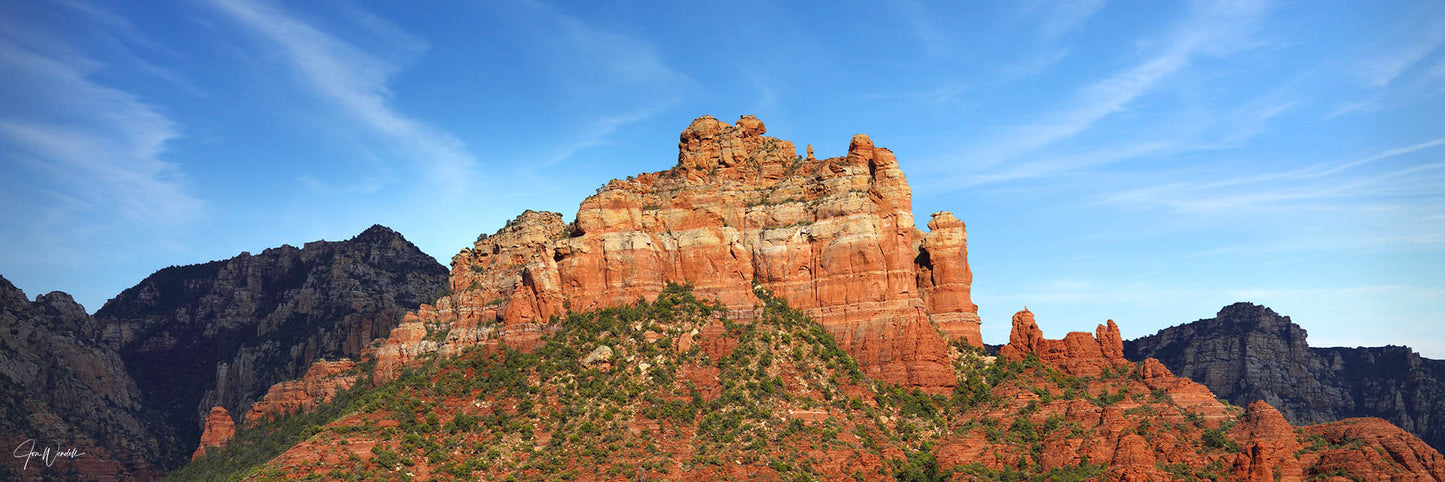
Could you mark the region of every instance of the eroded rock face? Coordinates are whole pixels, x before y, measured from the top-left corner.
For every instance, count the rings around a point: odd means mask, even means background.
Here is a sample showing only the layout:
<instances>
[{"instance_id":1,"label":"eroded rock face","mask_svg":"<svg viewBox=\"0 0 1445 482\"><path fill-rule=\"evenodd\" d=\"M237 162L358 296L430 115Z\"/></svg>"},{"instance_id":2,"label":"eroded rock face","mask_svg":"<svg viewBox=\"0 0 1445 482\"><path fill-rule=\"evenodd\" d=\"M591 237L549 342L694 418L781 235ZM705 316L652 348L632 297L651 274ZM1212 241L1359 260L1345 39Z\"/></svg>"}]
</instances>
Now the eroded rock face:
<instances>
[{"instance_id":1,"label":"eroded rock face","mask_svg":"<svg viewBox=\"0 0 1445 482\"><path fill-rule=\"evenodd\" d=\"M192 460L202 458L207 452L207 448L214 448L224 446L235 434L235 423L228 412L224 407L216 406L211 409L206 419L203 433L199 445L192 456Z\"/></svg>"},{"instance_id":2,"label":"eroded rock face","mask_svg":"<svg viewBox=\"0 0 1445 482\"><path fill-rule=\"evenodd\" d=\"M1136 363L1122 359L1118 328L1111 322L1096 329L1096 337L1077 331L1060 340L1046 339L1028 310L1016 313L1009 343L999 351L1006 360L1021 360L1030 355L1070 375L1091 377L1123 387L1123 399L1102 408L1076 399L1064 407L1042 406L1030 416L1036 419L1053 416L1096 431L1095 436L1081 441L1045 441L1044 468L1069 466L1085 456L1092 460L1110 460L1108 480L1177 480L1180 474L1162 469L1184 466L1215 466L1217 472L1230 480L1261 481L1323 479L1342 474L1367 480L1444 480L1445 457L1419 439L1380 419L1354 419L1296 428L1268 402L1254 401L1240 415L1239 408L1221 403L1205 386L1174 374L1155 358ZM1014 392L1011 406L1030 406L1042 401L1031 393L1038 387L1003 388ZM1175 424L1173 434L1146 430L1162 424ZM988 413L993 417L1018 416L1006 408ZM1202 440L1203 448L1189 447ZM1141 420L1139 413L1153 414Z\"/></svg>"},{"instance_id":3,"label":"eroded rock face","mask_svg":"<svg viewBox=\"0 0 1445 482\"><path fill-rule=\"evenodd\" d=\"M1219 403L1203 386L1175 375L1155 359L1137 363L1120 360L1117 327L1102 325L1095 334L1073 333L1061 339L1047 339L1030 312L1020 312L1004 360L958 349L959 397L934 407L926 396L898 404L896 388L870 382L827 389L822 381L843 379L819 370L848 365L820 362L818 345L800 345L816 327L773 323L782 318L770 302L751 326L717 318L718 314L677 317L677 301L664 299L656 305L578 316L546 341L545 355L568 357L562 371L534 358L502 369L515 351L481 349L469 351L450 367L472 367L470 371L435 372L434 384L464 372L489 386L504 381L527 384L513 389L408 391L420 406L435 407L436 423L458 429L403 431L389 429L422 416L411 408L363 410L345 416L266 464L276 477L301 478L359 470L405 471L419 479L449 475L475 479L534 478L574 469L579 479L636 478L789 480L803 474L825 480L930 479L930 472L952 471L954 480L1006 479L1159 481L1182 480L1441 480L1442 456L1418 439L1377 419L1356 419L1310 427L1294 428L1269 403L1255 402L1246 409ZM418 438L457 448L457 458L492 457L494 465L464 468L429 461ZM529 419L519 427L475 426L477 419L497 416ZM597 458L592 450L610 436L632 446ZM638 386L631 396L614 396L570 387ZM689 403L710 413L669 415L655 407ZM531 449L511 460L491 455L519 444ZM731 428L717 421L745 410L766 414L757 418L738 417ZM385 450L411 457L413 464L378 456ZM585 369L607 365L597 359L611 351L611 370ZM804 473L786 460L810 460ZM914 464L926 450L936 464ZM686 463L704 453L718 462ZM612 325L626 313L639 318ZM938 429L918 430L927 422Z\"/></svg>"},{"instance_id":4,"label":"eroded rock face","mask_svg":"<svg viewBox=\"0 0 1445 482\"><path fill-rule=\"evenodd\" d=\"M248 424L254 424L271 418L310 410L320 404L329 402L337 392L350 388L355 384L357 377L353 370L354 364L349 358L335 361L320 360L313 364L301 379L283 382L273 385L261 400L251 405L243 420Z\"/></svg>"},{"instance_id":5,"label":"eroded rock face","mask_svg":"<svg viewBox=\"0 0 1445 482\"><path fill-rule=\"evenodd\" d=\"M1306 340L1307 332L1288 318L1258 304L1238 303L1222 308L1216 317L1162 330L1157 334L1126 342L1126 355L1131 359L1157 358L1176 373L1204 384L1226 401L1242 406L1261 399L1278 408L1285 418L1298 425L1315 424L1355 417L1380 417L1416 435L1437 448L1445 444L1445 384L1445 362L1423 358L1407 347L1341 348L1310 348Z\"/></svg>"},{"instance_id":6,"label":"eroded rock face","mask_svg":"<svg viewBox=\"0 0 1445 482\"><path fill-rule=\"evenodd\" d=\"M143 406L158 420L150 427L167 432L158 435L162 452L158 464L170 470L184 463L191 447L195 447L211 407L220 406L241 415L275 383L300 377L316 359L355 357L374 339L388 335L406 312L432 299L445 287L445 268L397 233L383 226L374 226L349 240L336 242L316 241L299 248L284 246L253 255L245 253L228 260L162 269L111 300L95 314L106 343L115 348L140 390Z\"/></svg>"},{"instance_id":7,"label":"eroded rock face","mask_svg":"<svg viewBox=\"0 0 1445 482\"><path fill-rule=\"evenodd\" d=\"M1046 339L1035 321L1033 314L1026 308L1013 316L1009 343L1000 349L1000 353L1005 359L1019 360L1031 354L1037 356L1040 360L1057 366L1068 374L1079 376L1095 376L1107 369L1112 369L1129 364L1122 354L1122 341L1118 327L1112 320L1108 320L1106 325L1098 325L1094 335L1084 332L1070 332L1061 340Z\"/></svg>"},{"instance_id":8,"label":"eroded rock face","mask_svg":"<svg viewBox=\"0 0 1445 482\"><path fill-rule=\"evenodd\" d=\"M1363 450L1334 450L1315 457L1305 456L1305 460L1317 466L1315 473L1381 474L1380 481L1386 475L1393 475L1399 480L1423 480L1445 480L1445 457L1420 439L1382 419L1374 418L1355 418L1329 423L1302 427L1301 431L1312 443L1343 447L1369 447Z\"/></svg>"},{"instance_id":9,"label":"eroded rock face","mask_svg":"<svg viewBox=\"0 0 1445 482\"><path fill-rule=\"evenodd\" d=\"M909 186L892 152L875 146L865 134L853 137L846 156L822 160L799 157L793 143L766 136L763 122L746 115L733 126L710 117L699 118L680 134L678 164L670 170L612 181L581 203L574 223L566 224L560 214L529 211L452 258L451 295L409 317L377 351L379 381L425 352L454 353L467 346L501 340L522 346L535 341L553 316L654 298L668 282L690 283L699 294L717 300L744 316L757 303L753 282L818 320L874 379L937 390L954 385L947 357L947 342L953 338L980 346L977 311L970 299L965 228L962 222L948 212L934 214L927 235L915 228Z\"/></svg>"},{"instance_id":10,"label":"eroded rock face","mask_svg":"<svg viewBox=\"0 0 1445 482\"><path fill-rule=\"evenodd\" d=\"M48 466L38 457L32 459L7 457L0 467L0 479L40 478L86 480L154 479L161 474L153 462L161 450L146 426L141 398L135 383L126 372L118 354L101 340L102 325L86 314L85 309L64 292L54 292L29 300L25 293L0 276L0 442L10 451L24 446L40 452L48 448L53 452L75 449L85 453L77 458L58 458Z\"/></svg>"}]
</instances>

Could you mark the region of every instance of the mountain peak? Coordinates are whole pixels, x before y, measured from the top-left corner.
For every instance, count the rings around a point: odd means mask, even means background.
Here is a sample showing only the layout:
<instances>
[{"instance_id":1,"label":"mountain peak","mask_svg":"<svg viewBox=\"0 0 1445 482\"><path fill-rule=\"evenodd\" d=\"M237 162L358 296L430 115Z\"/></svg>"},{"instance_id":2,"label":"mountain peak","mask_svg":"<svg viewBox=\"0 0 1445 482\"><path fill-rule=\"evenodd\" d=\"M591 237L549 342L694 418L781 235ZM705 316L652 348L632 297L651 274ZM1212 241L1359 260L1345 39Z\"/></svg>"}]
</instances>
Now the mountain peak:
<instances>
[{"instance_id":1,"label":"mountain peak","mask_svg":"<svg viewBox=\"0 0 1445 482\"><path fill-rule=\"evenodd\" d=\"M792 142L767 136L763 121L744 114L732 125L707 115L693 120L679 135L678 165L668 172L642 174L610 181L580 204L572 225L555 213L526 212L499 231L452 258L452 295L419 311L414 322L464 323L454 333L485 323L515 326L543 324L570 311L614 307L654 297L669 283L692 284L700 294L740 313L750 312L756 304L755 285L806 311L835 333L859 333L839 341L872 374L888 381L941 393L954 384L946 357L950 340L981 347L976 306L972 302L964 225L951 215L940 216L928 235L915 228L910 188L892 153L862 134L849 139L849 155L822 160L799 156ZM401 327L380 358L383 376L419 355L414 328ZM445 352L465 348L465 342L450 346L426 345ZM457 321L452 312L468 313Z\"/></svg>"},{"instance_id":2,"label":"mountain peak","mask_svg":"<svg viewBox=\"0 0 1445 482\"><path fill-rule=\"evenodd\" d=\"M380 241L388 241L399 238L404 240L404 237L399 233L386 226L379 224L374 224L351 239L354 241L371 242Z\"/></svg>"}]
</instances>

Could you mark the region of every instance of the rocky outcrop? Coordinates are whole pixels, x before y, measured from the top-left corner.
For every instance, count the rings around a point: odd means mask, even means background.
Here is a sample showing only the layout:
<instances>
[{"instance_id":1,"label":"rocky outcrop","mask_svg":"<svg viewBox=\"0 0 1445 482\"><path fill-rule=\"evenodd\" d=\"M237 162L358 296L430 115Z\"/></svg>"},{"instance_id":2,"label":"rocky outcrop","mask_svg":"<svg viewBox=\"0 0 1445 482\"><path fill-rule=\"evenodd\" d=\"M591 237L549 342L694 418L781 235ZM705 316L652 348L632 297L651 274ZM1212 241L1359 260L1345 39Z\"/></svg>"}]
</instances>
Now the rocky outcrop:
<instances>
[{"instance_id":1,"label":"rocky outcrop","mask_svg":"<svg viewBox=\"0 0 1445 482\"><path fill-rule=\"evenodd\" d=\"M1057 366L1066 373L1078 376L1096 376L1108 369L1113 369L1128 363L1123 356L1120 332L1113 320L1108 320L1106 325L1099 325L1093 335L1086 332L1070 332L1061 340L1045 339L1031 312L1026 308L1013 316L1009 343L1000 349L1000 355L1009 360L1020 360L1029 355L1035 355L1042 361Z\"/></svg>"},{"instance_id":2,"label":"rocky outcrop","mask_svg":"<svg viewBox=\"0 0 1445 482\"><path fill-rule=\"evenodd\" d=\"M54 292L29 300L24 293L0 276L0 378L0 441L8 450L32 447L36 452L78 450L82 455L56 459L49 466L40 458L8 457L0 470L0 479L15 480L35 478L96 480L151 479L160 476L152 461L161 452L155 439L147 431L139 393L116 352L100 341L101 326L65 292Z\"/></svg>"},{"instance_id":3,"label":"rocky outcrop","mask_svg":"<svg viewBox=\"0 0 1445 482\"><path fill-rule=\"evenodd\" d=\"M318 361L312 365L301 379L279 383L271 387L260 401L252 404L244 419L245 423L252 424L293 413L308 411L320 404L329 402L337 392L351 388L356 383L357 375L353 368L354 364L349 358L336 361Z\"/></svg>"},{"instance_id":4,"label":"rocky outcrop","mask_svg":"<svg viewBox=\"0 0 1445 482\"><path fill-rule=\"evenodd\" d=\"M1037 412L1062 414L1067 422L1096 428L1101 438L1057 449L1104 460L1111 446L1109 480L1177 480L1180 474L1161 469L1200 466L1230 467L1231 480L1268 481L1318 479L1342 474L1367 480L1444 480L1445 458L1418 438L1377 419L1353 419L1295 429L1270 403L1255 400L1240 416L1232 406L1221 403L1204 385L1175 375L1163 364L1151 357L1136 364L1123 359L1118 327L1111 321L1098 327L1095 336L1076 331L1059 340L1045 339L1032 314L1026 309L1014 315L1010 343L999 350L1005 360L1021 361L1031 355L1068 375L1115 380L1124 371L1118 404L1100 409L1075 402L1062 410L1042 408ZM1158 425L1163 427L1192 418L1194 426L1174 425L1184 434L1153 433L1144 429ZM1203 449L1191 448L1182 440L1203 440ZM1006 408L989 414L1001 417L1011 416ZM1074 459L1052 462L1056 467L1074 463ZM1047 392L1036 387L1024 387L1034 393ZM1013 398L1026 402L1030 397L1020 394ZM1151 414L1140 420L1137 413Z\"/></svg>"},{"instance_id":5,"label":"rocky outcrop","mask_svg":"<svg viewBox=\"0 0 1445 482\"><path fill-rule=\"evenodd\" d=\"M1305 329L1266 307L1248 303L1239 303L1223 308L1216 317L1174 327L1125 343L1127 357L1136 360L1156 358L1176 373L1204 384L1221 398L1242 406L1260 399L1277 408L1288 421L1303 425L1323 423L1354 417L1380 417L1412 433L1439 449L1445 442L1445 382L1445 362L1422 358L1407 347L1345 348L1309 348Z\"/></svg>"},{"instance_id":6,"label":"rocky outcrop","mask_svg":"<svg viewBox=\"0 0 1445 482\"><path fill-rule=\"evenodd\" d=\"M223 407L230 413L242 414L275 383L300 377L316 359L356 357L369 342L392 331L405 313L432 299L445 288L445 268L397 233L383 226L374 226L350 240L338 242L315 241L300 248L288 246L268 249L257 255L245 253L228 260L162 269L111 300L95 314L106 342L117 350L142 394L142 402L158 420L153 426L175 431L174 435L160 435L161 465L171 469L182 464L199 440L205 418L213 406Z\"/></svg>"},{"instance_id":7,"label":"rocky outcrop","mask_svg":"<svg viewBox=\"0 0 1445 482\"><path fill-rule=\"evenodd\" d=\"M798 156L793 143L764 135L766 128L760 120L746 115L733 126L705 115L680 134L678 161L671 170L611 181L581 203L574 222L568 223L557 213L526 212L493 235L484 237L452 258L451 295L409 317L377 351L379 381L394 374L398 368L427 353L450 354L479 343L534 344L552 318L574 311L615 306L655 297L668 282L691 284L698 293L744 315L757 304L754 282L818 320L873 378L937 391L953 385L946 348L950 338L980 346L977 311L970 298L965 228L951 213L935 213L926 234L915 228L909 186L892 152L874 145L865 134L853 137L846 156L820 160Z\"/></svg>"},{"instance_id":8,"label":"rocky outcrop","mask_svg":"<svg viewBox=\"0 0 1445 482\"><path fill-rule=\"evenodd\" d=\"M1445 480L1445 457L1417 437L1408 433L1384 420L1376 418L1359 418L1302 427L1301 432L1314 445L1337 447L1370 447L1365 450L1336 450L1313 457L1306 455L1302 460L1316 467L1313 472L1320 474L1338 473L1351 474L1382 474L1377 480L1384 480L1383 475L1393 475L1399 480L1411 480L1406 474L1428 474L1429 477L1418 477L1414 480Z\"/></svg>"},{"instance_id":9,"label":"rocky outcrop","mask_svg":"<svg viewBox=\"0 0 1445 482\"><path fill-rule=\"evenodd\" d=\"M228 412L224 407L216 406L211 409L205 420L204 428L199 445L192 456L192 460L198 459L205 456L208 448L217 448L226 444L235 434L235 423Z\"/></svg>"},{"instance_id":10,"label":"rocky outcrop","mask_svg":"<svg viewBox=\"0 0 1445 482\"><path fill-rule=\"evenodd\" d=\"M1422 441L1377 419L1355 419L1296 429L1265 401L1242 408L1220 403L1200 384L1174 375L1158 360L1124 361L1116 325L1049 340L1028 311L1017 314L1010 342L999 359L968 349L951 350L959 385L952 397L937 397L867 380L819 325L769 297L743 323L673 285L651 303L571 314L530 353L485 346L417 368L404 391L387 390L390 401L345 415L265 464L260 473L292 479L335 477L339 473L396 473L414 478L531 479L555 475L582 480L641 479L718 480L729 478L851 480L1110 480L1133 481L1206 480L1440 480L1445 460Z\"/></svg>"}]
</instances>

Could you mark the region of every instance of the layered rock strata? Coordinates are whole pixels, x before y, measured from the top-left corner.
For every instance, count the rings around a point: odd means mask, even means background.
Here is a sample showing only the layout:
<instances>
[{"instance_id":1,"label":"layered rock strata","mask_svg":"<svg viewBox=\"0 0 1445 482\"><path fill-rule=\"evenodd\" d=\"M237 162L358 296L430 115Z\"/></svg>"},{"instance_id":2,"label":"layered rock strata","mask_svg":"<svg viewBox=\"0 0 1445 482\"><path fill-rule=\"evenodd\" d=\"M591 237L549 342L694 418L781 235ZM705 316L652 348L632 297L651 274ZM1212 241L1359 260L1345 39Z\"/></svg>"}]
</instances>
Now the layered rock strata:
<instances>
[{"instance_id":1,"label":"layered rock strata","mask_svg":"<svg viewBox=\"0 0 1445 482\"><path fill-rule=\"evenodd\" d=\"M445 268L397 233L379 224L348 240L336 242L316 241L297 248L288 245L221 261L162 269L112 299L95 314L107 344L115 348L140 390L143 404L157 420L151 428L168 432L156 434L163 452L158 464L170 469L183 464L198 441L209 411L217 405L234 414L242 414L274 384L300 377L316 359L355 358L373 339L387 335L405 314L445 290Z\"/></svg>"},{"instance_id":2,"label":"layered rock strata","mask_svg":"<svg viewBox=\"0 0 1445 482\"><path fill-rule=\"evenodd\" d=\"M157 478L161 473L153 462L162 450L146 427L141 397L134 381L126 372L118 354L101 340L102 326L65 292L54 292L28 299L25 293L0 276L0 443L21 457L6 457L0 467L0 480L41 479L116 480ZM48 449L52 453L74 449L82 455L54 459L48 465L42 457L23 457L30 450L43 453Z\"/></svg>"},{"instance_id":3,"label":"layered rock strata","mask_svg":"<svg viewBox=\"0 0 1445 482\"><path fill-rule=\"evenodd\" d=\"M348 359L334 361L318 361L312 365L301 379L279 383L272 386L261 400L253 404L243 419L245 423L252 424L293 413L309 411L317 405L331 401L337 392L351 388L356 383L357 375L353 369L354 363Z\"/></svg>"},{"instance_id":4,"label":"layered rock strata","mask_svg":"<svg viewBox=\"0 0 1445 482\"><path fill-rule=\"evenodd\" d=\"M1348 476L1357 480L1445 480L1445 457L1420 439L1378 418L1355 418L1296 428L1271 404L1256 400L1240 415L1235 407L1221 403L1205 385L1175 375L1156 359L1148 358L1137 364L1125 360L1122 340L1113 322L1098 327L1094 336L1081 332L1069 333L1063 340L1046 339L1028 309L1015 314L1009 342L1000 352L1005 359L1020 360L1033 356L1067 374L1102 379L1117 378L1122 370L1125 376L1120 400L1101 409L1074 401L1062 414L1067 422L1094 429L1101 437L1066 446L1045 445L1045 452L1068 453L1091 460L1110 460L1109 480L1177 480L1180 474L1166 468L1207 466L1228 468L1228 479L1264 482L1329 479ZM1147 432L1146 427L1184 422L1192 418L1194 426L1176 425L1176 429L1197 430L1205 446L1199 450L1189 447L1187 441ZM1067 457L1063 460L1045 458L1045 463L1064 466L1077 460ZM1132 411L1154 414L1146 419L1128 416ZM989 415L1003 417L1014 415L1004 408ZM1161 401L1178 412L1159 411ZM1053 413L1048 406L1038 412Z\"/></svg>"},{"instance_id":5,"label":"layered rock strata","mask_svg":"<svg viewBox=\"0 0 1445 482\"><path fill-rule=\"evenodd\" d=\"M935 213L926 234L915 227L909 186L891 150L874 146L867 135L854 136L845 156L821 160L799 156L791 142L763 135L767 130L760 120L744 115L734 126L705 115L680 134L678 160L673 169L611 181L581 203L574 222L566 223L560 214L529 211L452 258L451 294L409 316L378 349L378 380L384 380L410 361L429 353L451 354L474 344L502 341L522 345L536 341L550 320L568 312L615 306L655 297L668 282L691 284L697 292L743 315L755 305L754 282L821 322L872 377L883 381L936 390L954 385L947 357L949 339L981 347L976 306L971 301L965 225L950 213Z\"/></svg>"},{"instance_id":6,"label":"layered rock strata","mask_svg":"<svg viewBox=\"0 0 1445 482\"><path fill-rule=\"evenodd\" d=\"M1221 309L1216 317L1174 327L1125 343L1126 355L1131 359L1156 358L1175 372L1204 384L1225 400L1242 406L1261 399L1278 408L1285 418L1296 424L1317 424L1353 417L1380 417L1418 436L1437 449L1445 445L1445 361L1425 359L1407 347L1392 346L1367 348L1310 348L1305 329L1264 306L1241 302Z\"/></svg>"},{"instance_id":7,"label":"layered rock strata","mask_svg":"<svg viewBox=\"0 0 1445 482\"><path fill-rule=\"evenodd\" d=\"M1057 365L1065 372L1077 376L1097 376L1104 370L1118 367L1128 363L1123 354L1122 339L1118 328L1113 320L1108 320L1106 325L1099 325L1094 335L1084 332L1070 332L1061 340L1045 339L1031 312L1026 308L1013 316L1009 343L1000 349L1000 353L1005 359L1018 360L1028 355L1035 355L1042 361Z\"/></svg>"},{"instance_id":8,"label":"layered rock strata","mask_svg":"<svg viewBox=\"0 0 1445 482\"><path fill-rule=\"evenodd\" d=\"M214 449L224 445L235 435L235 423L228 412L224 407L216 406L211 409L205 421L203 433L199 445L192 456L192 460L198 459L205 456L208 448Z\"/></svg>"},{"instance_id":9,"label":"layered rock strata","mask_svg":"<svg viewBox=\"0 0 1445 482\"><path fill-rule=\"evenodd\" d=\"M357 380L356 364L348 359L334 361L320 360L314 363L300 379L283 382L273 385L261 399L252 405L242 420L248 426L300 412L307 412L320 405L331 401L338 392L351 388ZM214 406L208 415L199 445L193 455L192 460L205 456L208 447L221 447L234 436L236 424L224 407Z\"/></svg>"}]
</instances>

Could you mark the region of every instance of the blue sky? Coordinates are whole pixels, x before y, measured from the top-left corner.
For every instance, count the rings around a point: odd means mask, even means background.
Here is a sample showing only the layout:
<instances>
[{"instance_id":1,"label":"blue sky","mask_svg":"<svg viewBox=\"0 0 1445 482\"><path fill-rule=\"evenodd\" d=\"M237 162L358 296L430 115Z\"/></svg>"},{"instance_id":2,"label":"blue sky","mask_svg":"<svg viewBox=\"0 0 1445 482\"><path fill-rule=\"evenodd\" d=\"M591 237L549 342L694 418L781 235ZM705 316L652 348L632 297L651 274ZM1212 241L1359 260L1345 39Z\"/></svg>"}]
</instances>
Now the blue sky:
<instances>
[{"instance_id":1,"label":"blue sky","mask_svg":"<svg viewBox=\"0 0 1445 482\"><path fill-rule=\"evenodd\" d=\"M968 224L975 293L988 343L1006 341L1009 314L1028 305L1051 338L1115 318L1128 338L1204 317L1237 300L1264 303L1306 327L1315 346L1407 344L1436 359L1445 352L1445 2L1275 2L1027 1L943 6L921 2L841 3L662 2L648 5L595 2L277 2L250 0L113 2L0 0L0 273L31 294L67 290L90 310L158 268L225 258L271 246L348 238L376 222L393 227L442 261L526 208L574 213L578 202L607 180L674 165L677 134L696 116L758 115L773 135L815 147L819 157L841 155L856 132L894 150L915 189L915 215L950 209Z\"/></svg>"}]
</instances>

